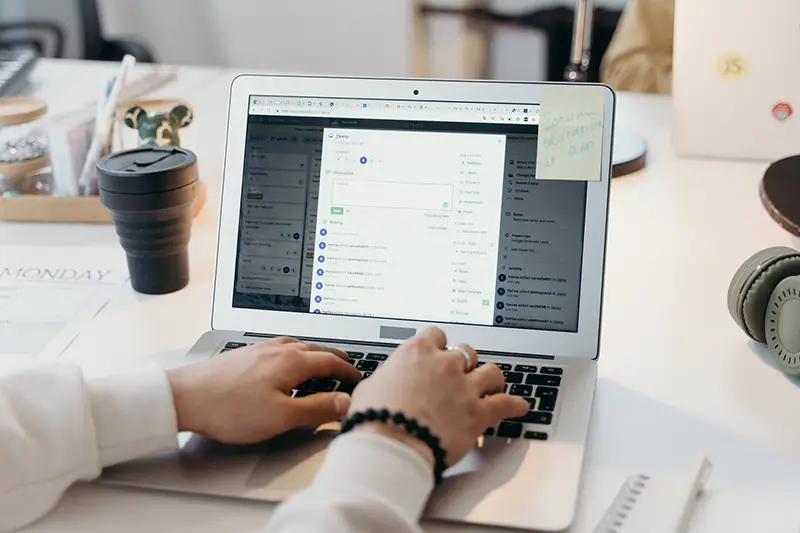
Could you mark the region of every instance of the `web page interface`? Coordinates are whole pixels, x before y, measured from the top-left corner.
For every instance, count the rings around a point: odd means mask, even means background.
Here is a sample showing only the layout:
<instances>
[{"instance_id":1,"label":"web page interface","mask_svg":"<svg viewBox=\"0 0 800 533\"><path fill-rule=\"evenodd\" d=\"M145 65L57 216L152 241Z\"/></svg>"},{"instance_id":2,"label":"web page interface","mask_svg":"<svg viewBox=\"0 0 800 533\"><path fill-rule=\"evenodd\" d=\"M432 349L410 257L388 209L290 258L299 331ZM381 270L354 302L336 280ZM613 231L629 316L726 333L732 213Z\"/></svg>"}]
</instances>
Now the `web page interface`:
<instances>
[{"instance_id":1,"label":"web page interface","mask_svg":"<svg viewBox=\"0 0 800 533\"><path fill-rule=\"evenodd\" d=\"M559 331L577 331L586 197L586 181L536 180L538 106L530 104L509 105L298 98L251 96L246 144L233 307Z\"/></svg>"}]
</instances>

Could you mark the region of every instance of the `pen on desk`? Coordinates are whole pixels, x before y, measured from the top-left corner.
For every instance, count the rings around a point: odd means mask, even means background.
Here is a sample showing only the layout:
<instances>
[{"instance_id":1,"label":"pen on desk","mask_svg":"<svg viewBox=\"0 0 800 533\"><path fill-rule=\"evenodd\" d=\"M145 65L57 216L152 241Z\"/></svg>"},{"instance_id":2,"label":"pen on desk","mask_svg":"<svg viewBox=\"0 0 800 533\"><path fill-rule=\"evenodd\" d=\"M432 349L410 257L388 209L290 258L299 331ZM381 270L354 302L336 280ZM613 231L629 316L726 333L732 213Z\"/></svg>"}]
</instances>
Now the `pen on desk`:
<instances>
[{"instance_id":1,"label":"pen on desk","mask_svg":"<svg viewBox=\"0 0 800 533\"><path fill-rule=\"evenodd\" d=\"M700 494L707 483L712 471L712 464L708 459L704 457L701 462L700 467L692 485L691 490L684 506L678 525L676 529L676 533L686 533L689 529L690 524L694 515Z\"/></svg>"},{"instance_id":2,"label":"pen on desk","mask_svg":"<svg viewBox=\"0 0 800 533\"><path fill-rule=\"evenodd\" d=\"M118 73L105 100L95 124L95 130L79 179L79 187L83 195L91 195L94 189L94 182L96 173L95 166L107 141L108 136L114 117L119 94L126 82L127 74L133 67L136 61L132 55L126 55L123 59Z\"/></svg>"}]
</instances>

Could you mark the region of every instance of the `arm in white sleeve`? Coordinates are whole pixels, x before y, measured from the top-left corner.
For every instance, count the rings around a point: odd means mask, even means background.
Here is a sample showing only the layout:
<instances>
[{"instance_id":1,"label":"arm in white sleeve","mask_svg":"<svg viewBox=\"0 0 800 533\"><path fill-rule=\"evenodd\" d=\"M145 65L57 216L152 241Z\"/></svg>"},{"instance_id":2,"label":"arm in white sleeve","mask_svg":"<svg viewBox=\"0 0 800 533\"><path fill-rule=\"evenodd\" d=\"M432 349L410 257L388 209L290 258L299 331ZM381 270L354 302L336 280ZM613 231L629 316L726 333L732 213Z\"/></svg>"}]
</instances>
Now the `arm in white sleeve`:
<instances>
[{"instance_id":1,"label":"arm in white sleeve","mask_svg":"<svg viewBox=\"0 0 800 533\"><path fill-rule=\"evenodd\" d=\"M328 451L323 465L311 486L283 503L276 512L267 529L268 533L420 533L419 519L434 486L431 466L410 448L392 439L372 433L352 432L335 439Z\"/></svg>"},{"instance_id":2,"label":"arm in white sleeve","mask_svg":"<svg viewBox=\"0 0 800 533\"><path fill-rule=\"evenodd\" d=\"M78 367L63 362L0 376L0 531L11 531L39 518L55 506L65 490L75 481L91 479L99 475L101 468L151 452L176 446L176 419L170 387L164 370L157 366L147 367L135 373L87 380Z\"/></svg>"}]
</instances>

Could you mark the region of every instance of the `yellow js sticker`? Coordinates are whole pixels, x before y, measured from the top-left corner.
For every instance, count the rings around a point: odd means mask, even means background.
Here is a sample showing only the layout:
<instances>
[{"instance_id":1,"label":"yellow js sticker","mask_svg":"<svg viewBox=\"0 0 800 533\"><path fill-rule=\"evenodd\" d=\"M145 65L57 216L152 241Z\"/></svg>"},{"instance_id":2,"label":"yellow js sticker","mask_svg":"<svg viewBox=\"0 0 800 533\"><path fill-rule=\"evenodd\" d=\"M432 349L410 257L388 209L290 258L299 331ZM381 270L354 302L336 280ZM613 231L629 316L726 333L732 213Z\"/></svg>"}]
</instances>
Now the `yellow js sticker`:
<instances>
[{"instance_id":1,"label":"yellow js sticker","mask_svg":"<svg viewBox=\"0 0 800 533\"><path fill-rule=\"evenodd\" d=\"M737 80L743 78L747 74L749 67L747 59L739 53L727 53L720 57L717 64L717 69L720 76L726 79L733 80Z\"/></svg>"}]
</instances>

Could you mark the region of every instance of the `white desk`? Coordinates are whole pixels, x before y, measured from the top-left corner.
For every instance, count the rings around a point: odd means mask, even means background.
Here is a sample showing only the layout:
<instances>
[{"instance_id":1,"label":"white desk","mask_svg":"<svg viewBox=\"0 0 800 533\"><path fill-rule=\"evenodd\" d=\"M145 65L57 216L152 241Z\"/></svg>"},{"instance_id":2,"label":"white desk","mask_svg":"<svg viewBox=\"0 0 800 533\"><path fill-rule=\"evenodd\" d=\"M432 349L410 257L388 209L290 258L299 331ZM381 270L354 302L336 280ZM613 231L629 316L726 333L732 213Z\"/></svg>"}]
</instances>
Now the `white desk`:
<instances>
[{"instance_id":1,"label":"white desk","mask_svg":"<svg viewBox=\"0 0 800 533\"><path fill-rule=\"evenodd\" d=\"M762 362L728 315L725 296L730 277L745 257L766 246L799 244L770 220L758 200L757 185L767 165L683 160L673 156L670 145L670 103L667 98L624 94L619 99L618 123L645 135L650 145L649 164L645 171L613 181L600 370L581 511L585 516L612 498L608 483L638 470L662 475L687 466L698 454L709 454L716 466L710 487L733 487L756 491L756 496L800 489L800 387ZM161 96L180 96L193 103L197 118L184 137L186 146L198 152L201 175L209 184L209 204L195 221L191 246L192 280L187 289L169 296L147 297L128 291L105 309L63 357L92 366L140 361L143 356L180 355L209 325L219 191L225 129L227 87L234 73L191 68L192 83L161 89ZM265 504L152 493L95 486L74 487L55 511L28 530L33 531L106 532L112 523L115 532L176 531L240 533L260 531L268 519L271 507ZM112 252L121 254L112 226L0 225L0 243L85 245L100 241ZM36 74L49 92L48 71L62 68L46 62ZM425 529L441 531L467 531L468 527L435 525Z\"/></svg>"}]
</instances>

